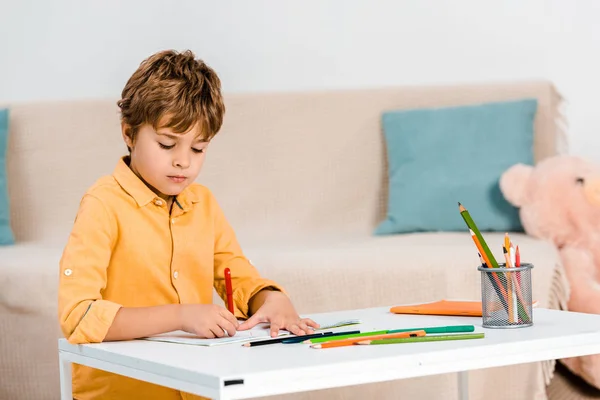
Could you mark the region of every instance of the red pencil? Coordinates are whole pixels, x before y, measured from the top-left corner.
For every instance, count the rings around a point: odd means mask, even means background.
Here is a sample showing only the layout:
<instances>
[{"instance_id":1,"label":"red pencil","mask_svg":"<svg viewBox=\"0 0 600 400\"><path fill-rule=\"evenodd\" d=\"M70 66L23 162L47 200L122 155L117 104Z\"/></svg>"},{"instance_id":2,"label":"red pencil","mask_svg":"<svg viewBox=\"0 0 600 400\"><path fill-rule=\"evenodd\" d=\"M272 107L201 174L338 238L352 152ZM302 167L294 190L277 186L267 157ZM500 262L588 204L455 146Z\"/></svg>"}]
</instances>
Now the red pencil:
<instances>
[{"instance_id":1,"label":"red pencil","mask_svg":"<svg viewBox=\"0 0 600 400\"><path fill-rule=\"evenodd\" d=\"M520 267L521 266L520 255L519 247L517 244L515 254L515 265L516 267ZM521 279L520 272L516 272L518 282L521 283Z\"/></svg>"},{"instance_id":2,"label":"red pencil","mask_svg":"<svg viewBox=\"0 0 600 400\"><path fill-rule=\"evenodd\" d=\"M227 301L227 307L229 311L234 315L233 294L231 276L231 272L229 268L225 268L224 272L225 278L226 287Z\"/></svg>"}]
</instances>

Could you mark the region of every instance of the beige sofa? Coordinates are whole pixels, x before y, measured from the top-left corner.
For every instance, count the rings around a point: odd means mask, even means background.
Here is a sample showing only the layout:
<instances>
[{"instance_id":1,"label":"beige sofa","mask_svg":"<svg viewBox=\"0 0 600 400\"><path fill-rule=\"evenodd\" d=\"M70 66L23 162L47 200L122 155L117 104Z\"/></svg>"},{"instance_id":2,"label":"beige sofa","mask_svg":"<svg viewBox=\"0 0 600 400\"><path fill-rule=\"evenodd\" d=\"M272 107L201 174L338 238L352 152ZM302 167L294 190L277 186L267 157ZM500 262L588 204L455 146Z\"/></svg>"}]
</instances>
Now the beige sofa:
<instances>
[{"instance_id":1,"label":"beige sofa","mask_svg":"<svg viewBox=\"0 0 600 400\"><path fill-rule=\"evenodd\" d=\"M467 232L437 232L374 237L371 232L386 212L386 155L379 119L383 110L476 103L485 101L535 97L540 102L535 124L535 156L537 161L559 151L561 139L560 97L549 82L522 82L501 84L439 87L404 87L383 89L283 94L226 95L227 112L223 129L215 138L199 181L212 189L235 229L247 255L262 273L286 286L301 313L307 313L438 300L442 298L479 299L480 289L474 247ZM56 300L58 262L82 194L99 176L111 173L119 157L126 152L120 133L116 99L90 101L11 104L10 132L7 162L12 223L18 244L0 249L0 399L59 399L57 349L58 330ZM456 395L456 375L452 374L292 395L285 398L453 399ZM501 399L503 382L513 381L514 399L542 399L553 368L552 361L470 372L469 377L471 398ZM526 252L527 261L534 262L534 296L542 307L558 307L566 298L568 288L554 247L517 233L514 238ZM502 234L485 234L490 246L500 246Z\"/></svg>"}]
</instances>

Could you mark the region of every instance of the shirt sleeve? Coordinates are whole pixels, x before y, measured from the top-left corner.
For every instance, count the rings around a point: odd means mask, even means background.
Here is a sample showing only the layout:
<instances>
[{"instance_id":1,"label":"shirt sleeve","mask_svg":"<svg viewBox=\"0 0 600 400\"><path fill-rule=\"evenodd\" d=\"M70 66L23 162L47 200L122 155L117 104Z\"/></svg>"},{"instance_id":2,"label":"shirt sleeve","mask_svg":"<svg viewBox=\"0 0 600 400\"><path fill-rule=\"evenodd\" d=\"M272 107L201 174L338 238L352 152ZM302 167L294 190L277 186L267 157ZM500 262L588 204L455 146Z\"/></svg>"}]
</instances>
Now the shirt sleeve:
<instances>
[{"instance_id":1,"label":"shirt sleeve","mask_svg":"<svg viewBox=\"0 0 600 400\"><path fill-rule=\"evenodd\" d=\"M59 321L63 333L70 343L77 344L102 342L106 335L121 305L102 299L102 290L106 287L107 277L107 269L115 242L116 232L116 219L111 218L104 204L97 198L87 193L82 200L69 238L60 261L58 297Z\"/></svg>"},{"instance_id":2,"label":"shirt sleeve","mask_svg":"<svg viewBox=\"0 0 600 400\"><path fill-rule=\"evenodd\" d=\"M287 294L283 288L275 282L261 277L257 270L244 255L233 230L215 199L211 196L215 233L214 262L214 287L221 298L227 304L224 274L225 268L229 268L231 272L235 316L244 319L249 317L249 303L251 298L260 291L267 288L283 292Z\"/></svg>"}]
</instances>

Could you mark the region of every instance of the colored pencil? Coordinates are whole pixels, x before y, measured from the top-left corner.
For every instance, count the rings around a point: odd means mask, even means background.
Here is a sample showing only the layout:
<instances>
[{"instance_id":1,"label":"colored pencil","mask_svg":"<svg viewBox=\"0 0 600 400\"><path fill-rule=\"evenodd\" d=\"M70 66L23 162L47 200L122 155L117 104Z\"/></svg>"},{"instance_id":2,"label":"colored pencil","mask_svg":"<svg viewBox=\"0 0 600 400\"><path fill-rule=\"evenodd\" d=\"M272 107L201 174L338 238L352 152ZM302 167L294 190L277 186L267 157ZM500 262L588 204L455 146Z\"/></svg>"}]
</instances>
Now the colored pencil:
<instances>
[{"instance_id":1,"label":"colored pencil","mask_svg":"<svg viewBox=\"0 0 600 400\"><path fill-rule=\"evenodd\" d=\"M515 318L515 308L517 308L516 301L516 297L514 291L513 285L510 272L505 272L507 284L508 300L508 323L514 323L518 322L518 318ZM503 245L503 250L506 262L506 267L510 269L510 259L506 249Z\"/></svg>"},{"instance_id":2,"label":"colored pencil","mask_svg":"<svg viewBox=\"0 0 600 400\"><path fill-rule=\"evenodd\" d=\"M224 271L224 275L226 287L227 308L231 314L235 314L233 296L232 281L231 272L229 268L225 268Z\"/></svg>"},{"instance_id":3,"label":"colored pencil","mask_svg":"<svg viewBox=\"0 0 600 400\"><path fill-rule=\"evenodd\" d=\"M509 306L513 306L511 311L509 307L509 322L514 323L518 323L518 317L515 317L515 312L519 313L518 312L517 298L516 296L514 282L512 281L513 275L509 272L506 273L507 283L507 290L509 298ZM514 265L511 263L512 259L510 250L511 242L508 232L506 232L504 238L503 254L504 254L507 269Z\"/></svg>"},{"instance_id":4,"label":"colored pencil","mask_svg":"<svg viewBox=\"0 0 600 400\"><path fill-rule=\"evenodd\" d=\"M357 343L359 345L376 345L391 344L410 343L419 342L442 341L457 340L476 339L480 339L485 337L485 333L472 333L470 334L439 335L435 336L412 337L408 338L388 339L362 340Z\"/></svg>"},{"instance_id":5,"label":"colored pencil","mask_svg":"<svg viewBox=\"0 0 600 400\"><path fill-rule=\"evenodd\" d=\"M389 330L383 330L379 331L367 332L352 334L348 334L337 336L330 338L326 337L310 339L305 340L301 343L309 344L313 344L325 342L329 341L333 341L347 339L357 337L361 337L379 335L383 335L389 333Z\"/></svg>"},{"instance_id":6,"label":"colored pencil","mask_svg":"<svg viewBox=\"0 0 600 400\"><path fill-rule=\"evenodd\" d=\"M426 335L425 331L420 330L418 331L413 331L390 334L361 337L359 337L342 340L323 342L325 343L314 344L309 347L316 349L322 349L355 345L359 341L364 340L387 339L406 338L422 336Z\"/></svg>"},{"instance_id":7,"label":"colored pencil","mask_svg":"<svg viewBox=\"0 0 600 400\"><path fill-rule=\"evenodd\" d=\"M283 344L289 344L302 343L306 342L312 338L315 339L319 339L330 340L330 338L334 338L346 336L354 334L360 335L360 330L352 330L354 331L334 332L330 332L318 333L310 335L298 336L290 338L287 338L282 341Z\"/></svg>"},{"instance_id":8,"label":"colored pencil","mask_svg":"<svg viewBox=\"0 0 600 400\"><path fill-rule=\"evenodd\" d=\"M247 342L241 345L244 347L252 347L265 345L282 343L284 339L285 340L295 336L294 336L287 335L279 337L270 339L259 340L248 342ZM317 334L313 334L315 335L322 336L322 332ZM312 335L306 335L309 336L314 336Z\"/></svg>"},{"instance_id":9,"label":"colored pencil","mask_svg":"<svg viewBox=\"0 0 600 400\"><path fill-rule=\"evenodd\" d=\"M515 259L514 263L515 267L520 267L521 263L520 258L520 254L519 247L517 244L515 252ZM517 277L517 279L520 285L521 282L521 274L519 270L517 273L516 271Z\"/></svg>"},{"instance_id":10,"label":"colored pencil","mask_svg":"<svg viewBox=\"0 0 600 400\"><path fill-rule=\"evenodd\" d=\"M488 267L486 262L483 259L480 252L478 252L478 256L482 267L486 268Z\"/></svg>"},{"instance_id":11,"label":"colored pencil","mask_svg":"<svg viewBox=\"0 0 600 400\"><path fill-rule=\"evenodd\" d=\"M509 252L509 257L510 255L510 249L511 243L510 238L508 233L505 233L504 242L504 246Z\"/></svg>"},{"instance_id":12,"label":"colored pencil","mask_svg":"<svg viewBox=\"0 0 600 400\"><path fill-rule=\"evenodd\" d=\"M476 225L466 208L459 202L458 204L460 213L468 227L470 229L474 232L483 250L484 260L489 261L488 266L494 268L498 268L498 264Z\"/></svg>"},{"instance_id":13,"label":"colored pencil","mask_svg":"<svg viewBox=\"0 0 600 400\"><path fill-rule=\"evenodd\" d=\"M507 271L508 282L514 286L514 292L517 296L516 300L516 304L518 308L518 312L523 322L527 322L531 320L529 313L525 306L525 302L522 295L521 287L517 279L516 280L513 272L511 281L511 273ZM507 268L512 268L511 260L508 256L505 247L503 249L505 256L506 264ZM517 322L516 320L511 322Z\"/></svg>"},{"instance_id":14,"label":"colored pencil","mask_svg":"<svg viewBox=\"0 0 600 400\"><path fill-rule=\"evenodd\" d=\"M445 326L435 327L419 328L397 329L388 331L388 333L394 333L412 331L422 330L426 332L426 334L452 333L473 332L474 330L474 325L454 325L452 326Z\"/></svg>"},{"instance_id":15,"label":"colored pencil","mask_svg":"<svg viewBox=\"0 0 600 400\"><path fill-rule=\"evenodd\" d=\"M309 334L311 335L298 336L286 335L275 338L269 339L258 340L245 343L241 345L245 347L250 347L282 343L285 341L293 340L301 338L304 340L308 338L315 337L313 338L322 337L328 335L334 335L336 332L319 332L321 333Z\"/></svg>"},{"instance_id":16,"label":"colored pencil","mask_svg":"<svg viewBox=\"0 0 600 400\"><path fill-rule=\"evenodd\" d=\"M516 259L515 248L511 242L509 250L508 251L509 257L510 255L511 265L514 267L516 267Z\"/></svg>"},{"instance_id":17,"label":"colored pencil","mask_svg":"<svg viewBox=\"0 0 600 400\"><path fill-rule=\"evenodd\" d=\"M476 235L471 228L470 230L469 228L469 232L474 243L478 250L478 252L481 256L482 257L484 262L488 267L492 265L491 264L488 257L487 256L484 252L480 242Z\"/></svg>"},{"instance_id":18,"label":"colored pencil","mask_svg":"<svg viewBox=\"0 0 600 400\"><path fill-rule=\"evenodd\" d=\"M508 297L507 293L505 289L505 285L502 281L502 276L499 276L495 273L486 273L493 287L496 292L498 297L507 311L508 313ZM479 251L480 258L486 257L485 254L480 254L483 252L482 247L478 239L474 233L471 229L469 229L472 239ZM484 258L483 263L487 269L490 267L490 263Z\"/></svg>"}]
</instances>

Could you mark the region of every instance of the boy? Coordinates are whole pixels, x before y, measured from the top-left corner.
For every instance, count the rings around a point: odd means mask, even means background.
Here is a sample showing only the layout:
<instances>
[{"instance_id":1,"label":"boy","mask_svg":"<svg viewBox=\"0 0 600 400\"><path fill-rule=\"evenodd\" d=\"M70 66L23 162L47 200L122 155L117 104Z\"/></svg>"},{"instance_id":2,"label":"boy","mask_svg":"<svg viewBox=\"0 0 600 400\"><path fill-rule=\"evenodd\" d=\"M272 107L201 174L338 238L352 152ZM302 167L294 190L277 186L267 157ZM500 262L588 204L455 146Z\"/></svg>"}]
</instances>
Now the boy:
<instances>
[{"instance_id":1,"label":"boy","mask_svg":"<svg viewBox=\"0 0 600 400\"><path fill-rule=\"evenodd\" d=\"M310 319L301 319L288 298L276 283L262 278L244 256L232 230L209 189L194 182L202 166L210 141L221 127L224 110L219 79L214 71L190 52L163 51L145 60L127 82L118 105L121 109L122 135L130 154L120 159L112 175L101 178L83 196L72 231L60 262L59 319L64 336L73 344L133 339L181 329L208 338L234 335L237 330L249 329L260 322L270 322L272 337L282 328L302 336L319 326ZM195 396L87 367L73 365L73 394L76 399L187 399ZM224 268L230 267L234 291L235 316L223 307L212 304L212 285L225 300ZM237 318L249 318L245 323L238 324Z\"/></svg>"}]
</instances>

